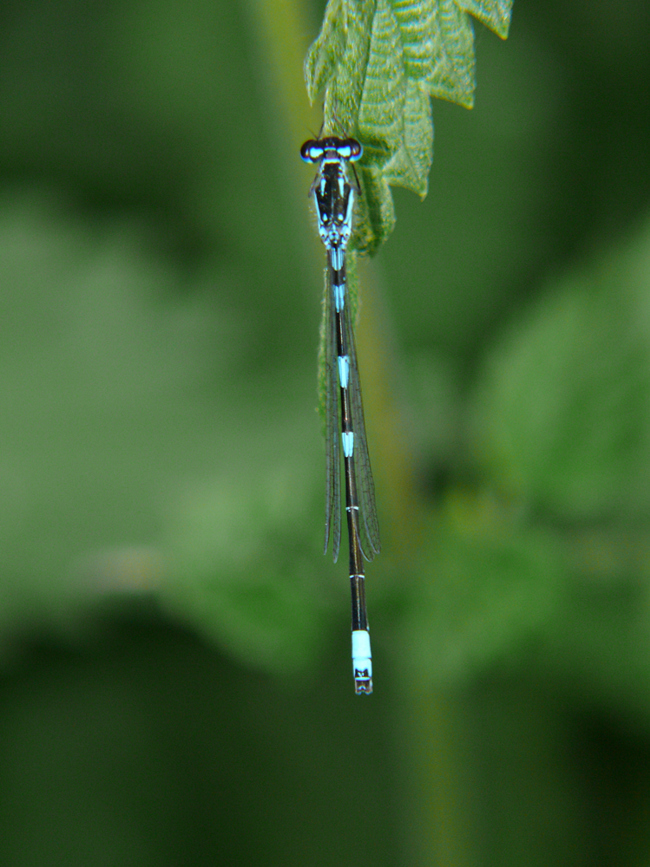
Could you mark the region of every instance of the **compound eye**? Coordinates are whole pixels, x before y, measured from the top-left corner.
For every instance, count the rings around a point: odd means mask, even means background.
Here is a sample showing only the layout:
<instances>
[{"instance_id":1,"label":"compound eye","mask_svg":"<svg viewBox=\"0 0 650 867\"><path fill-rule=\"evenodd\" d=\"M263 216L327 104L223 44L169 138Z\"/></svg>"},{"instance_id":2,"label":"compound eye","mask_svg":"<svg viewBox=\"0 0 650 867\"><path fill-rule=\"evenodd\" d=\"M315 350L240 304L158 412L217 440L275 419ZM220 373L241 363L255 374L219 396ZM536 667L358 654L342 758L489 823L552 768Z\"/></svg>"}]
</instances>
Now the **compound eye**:
<instances>
[{"instance_id":1,"label":"compound eye","mask_svg":"<svg viewBox=\"0 0 650 867\"><path fill-rule=\"evenodd\" d=\"M354 161L360 159L363 153L363 149L361 144L357 140L353 139L349 139L345 142L349 149L349 154L348 159Z\"/></svg>"},{"instance_id":2,"label":"compound eye","mask_svg":"<svg viewBox=\"0 0 650 867\"><path fill-rule=\"evenodd\" d=\"M315 162L321 159L323 155L323 148L320 142L316 140L308 140L300 147L300 154L302 159L307 162Z\"/></svg>"},{"instance_id":3,"label":"compound eye","mask_svg":"<svg viewBox=\"0 0 650 867\"><path fill-rule=\"evenodd\" d=\"M350 161L358 160L361 156L363 151L361 144L356 139L348 138L350 139L338 140L336 143L336 153L341 158Z\"/></svg>"}]
</instances>

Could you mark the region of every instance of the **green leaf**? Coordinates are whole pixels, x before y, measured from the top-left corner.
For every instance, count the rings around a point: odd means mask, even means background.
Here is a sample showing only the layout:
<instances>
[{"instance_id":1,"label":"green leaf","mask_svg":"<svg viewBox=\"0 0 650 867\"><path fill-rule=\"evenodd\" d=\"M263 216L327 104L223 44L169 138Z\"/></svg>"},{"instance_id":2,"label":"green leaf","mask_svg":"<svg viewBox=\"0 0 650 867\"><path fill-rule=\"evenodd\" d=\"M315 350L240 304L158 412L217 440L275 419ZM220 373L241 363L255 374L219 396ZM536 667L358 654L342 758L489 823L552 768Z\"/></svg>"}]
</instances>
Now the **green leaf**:
<instances>
[{"instance_id":1,"label":"green leaf","mask_svg":"<svg viewBox=\"0 0 650 867\"><path fill-rule=\"evenodd\" d=\"M250 665L277 672L298 672L309 667L322 649L331 608L329 593L318 592L321 562L314 557L314 537L310 534L296 535L295 506L297 501L309 502L309 481L298 490L294 469L286 467L249 480L223 478L189 489L172 517L167 536L167 550L171 576L164 590L163 599L175 616L182 615L235 656Z\"/></svg>"},{"instance_id":2,"label":"green leaf","mask_svg":"<svg viewBox=\"0 0 650 867\"><path fill-rule=\"evenodd\" d=\"M151 591L157 585L160 556L155 544L163 491L173 489L186 466L204 463L201 427L207 405L198 386L210 372L218 318L207 294L189 292L184 303L172 300L179 281L172 268L153 257L145 240L131 224L118 223L102 232L86 218L74 220L68 207L53 196L27 191L0 197L0 285L0 319L4 327L0 351L0 439L3 443L0 469L0 650L5 639L29 620L66 626L76 611L109 596ZM218 338L231 347L226 326ZM187 435L188 425L197 434L193 444Z\"/></svg>"},{"instance_id":3,"label":"green leaf","mask_svg":"<svg viewBox=\"0 0 650 867\"><path fill-rule=\"evenodd\" d=\"M312 102L325 87L328 81L335 71L339 59L344 52L347 40L347 31L342 25L343 8L342 4L343 0L332 0L327 7L321 32L311 47L306 61L305 72L309 97Z\"/></svg>"},{"instance_id":4,"label":"green leaf","mask_svg":"<svg viewBox=\"0 0 650 867\"><path fill-rule=\"evenodd\" d=\"M320 35L310 48L305 66L308 93L312 102L325 93L324 134L357 135L365 149L360 166L363 194L360 200L354 247L371 255L392 231L395 219L389 185L405 186L424 198L433 154L433 130L430 97L438 97L472 108L475 83L475 63L471 14L504 38L507 34L512 0L484 0L480 2L457 2L453 0L329 0Z\"/></svg>"},{"instance_id":5,"label":"green leaf","mask_svg":"<svg viewBox=\"0 0 650 867\"><path fill-rule=\"evenodd\" d=\"M503 39L507 38L509 27L513 0L474 0L460 0L459 7L474 16L490 29Z\"/></svg>"},{"instance_id":6,"label":"green leaf","mask_svg":"<svg viewBox=\"0 0 650 867\"><path fill-rule=\"evenodd\" d=\"M611 255L606 261L571 274L552 292L545 293L540 303L503 340L491 356L478 389L473 434L478 457L498 487L507 490L557 520L575 522L638 519L650 512L650 309L647 292L650 276L650 221L629 248Z\"/></svg>"},{"instance_id":7,"label":"green leaf","mask_svg":"<svg viewBox=\"0 0 650 867\"><path fill-rule=\"evenodd\" d=\"M518 658L523 650L546 635L550 624L566 604L568 566L559 534L522 523L496 505L489 497L470 498L457 492L451 496L426 537L427 541L419 567L418 604L409 608L406 628L402 630L410 645L402 658L414 661L413 678L456 684L495 664Z\"/></svg>"}]
</instances>

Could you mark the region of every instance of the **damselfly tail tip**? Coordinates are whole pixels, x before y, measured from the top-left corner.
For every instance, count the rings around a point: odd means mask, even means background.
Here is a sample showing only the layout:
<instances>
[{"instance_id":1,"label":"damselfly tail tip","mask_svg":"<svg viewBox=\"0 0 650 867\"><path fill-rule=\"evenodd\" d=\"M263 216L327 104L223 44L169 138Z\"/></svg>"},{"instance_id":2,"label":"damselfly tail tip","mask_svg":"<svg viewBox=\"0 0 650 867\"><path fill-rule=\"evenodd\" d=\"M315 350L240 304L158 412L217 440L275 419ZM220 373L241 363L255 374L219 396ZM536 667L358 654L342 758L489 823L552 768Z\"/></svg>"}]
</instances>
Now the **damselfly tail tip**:
<instances>
[{"instance_id":1,"label":"damselfly tail tip","mask_svg":"<svg viewBox=\"0 0 650 867\"><path fill-rule=\"evenodd\" d=\"M357 695L368 694L372 694L373 688L372 678L362 676L362 673L357 672L355 675L355 692Z\"/></svg>"},{"instance_id":2,"label":"damselfly tail tip","mask_svg":"<svg viewBox=\"0 0 650 867\"><path fill-rule=\"evenodd\" d=\"M353 630L352 635L352 660L356 694L371 694L373 690L372 675L372 666L371 649L369 631L365 630Z\"/></svg>"}]
</instances>

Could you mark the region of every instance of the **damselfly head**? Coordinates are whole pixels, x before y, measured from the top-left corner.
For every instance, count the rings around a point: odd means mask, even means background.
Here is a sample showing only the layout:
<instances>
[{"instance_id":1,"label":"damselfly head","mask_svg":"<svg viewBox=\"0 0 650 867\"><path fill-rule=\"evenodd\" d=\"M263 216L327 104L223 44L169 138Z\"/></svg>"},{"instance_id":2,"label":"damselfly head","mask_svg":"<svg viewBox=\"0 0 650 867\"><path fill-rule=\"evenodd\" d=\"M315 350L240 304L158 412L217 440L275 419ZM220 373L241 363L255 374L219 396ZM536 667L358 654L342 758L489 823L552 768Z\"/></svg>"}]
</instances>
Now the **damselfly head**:
<instances>
[{"instance_id":1,"label":"damselfly head","mask_svg":"<svg viewBox=\"0 0 650 867\"><path fill-rule=\"evenodd\" d=\"M356 161L362 156L363 148L357 140L352 138L342 139L335 137L328 137L318 140L308 140L302 145L300 152L302 159L307 162L317 162L324 159L335 160Z\"/></svg>"}]
</instances>

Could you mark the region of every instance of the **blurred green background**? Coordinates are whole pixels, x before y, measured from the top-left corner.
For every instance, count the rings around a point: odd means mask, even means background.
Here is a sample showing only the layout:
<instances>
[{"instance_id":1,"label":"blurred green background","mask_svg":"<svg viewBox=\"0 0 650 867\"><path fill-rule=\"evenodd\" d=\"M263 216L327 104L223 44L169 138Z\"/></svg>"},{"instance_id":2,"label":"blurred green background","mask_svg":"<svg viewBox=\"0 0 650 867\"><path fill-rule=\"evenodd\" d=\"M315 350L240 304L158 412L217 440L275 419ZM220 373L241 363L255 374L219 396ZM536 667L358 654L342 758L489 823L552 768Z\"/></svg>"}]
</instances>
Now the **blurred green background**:
<instances>
[{"instance_id":1,"label":"blurred green background","mask_svg":"<svg viewBox=\"0 0 650 867\"><path fill-rule=\"evenodd\" d=\"M367 574L376 674L372 699L354 697L349 656L349 602L345 563L322 557L324 452L316 406L316 365L323 259L306 198L313 171L297 158L301 142L319 131L319 112L308 108L300 64L319 26L323 4L284 0L4 2L0 14L0 864L5 865L469 865L647 865L650 861L650 57L647 0L516 2L509 41L504 44L477 23L478 86L474 111L435 102L435 157L427 200L396 190L397 231L363 273L359 352L384 548Z\"/></svg>"}]
</instances>

